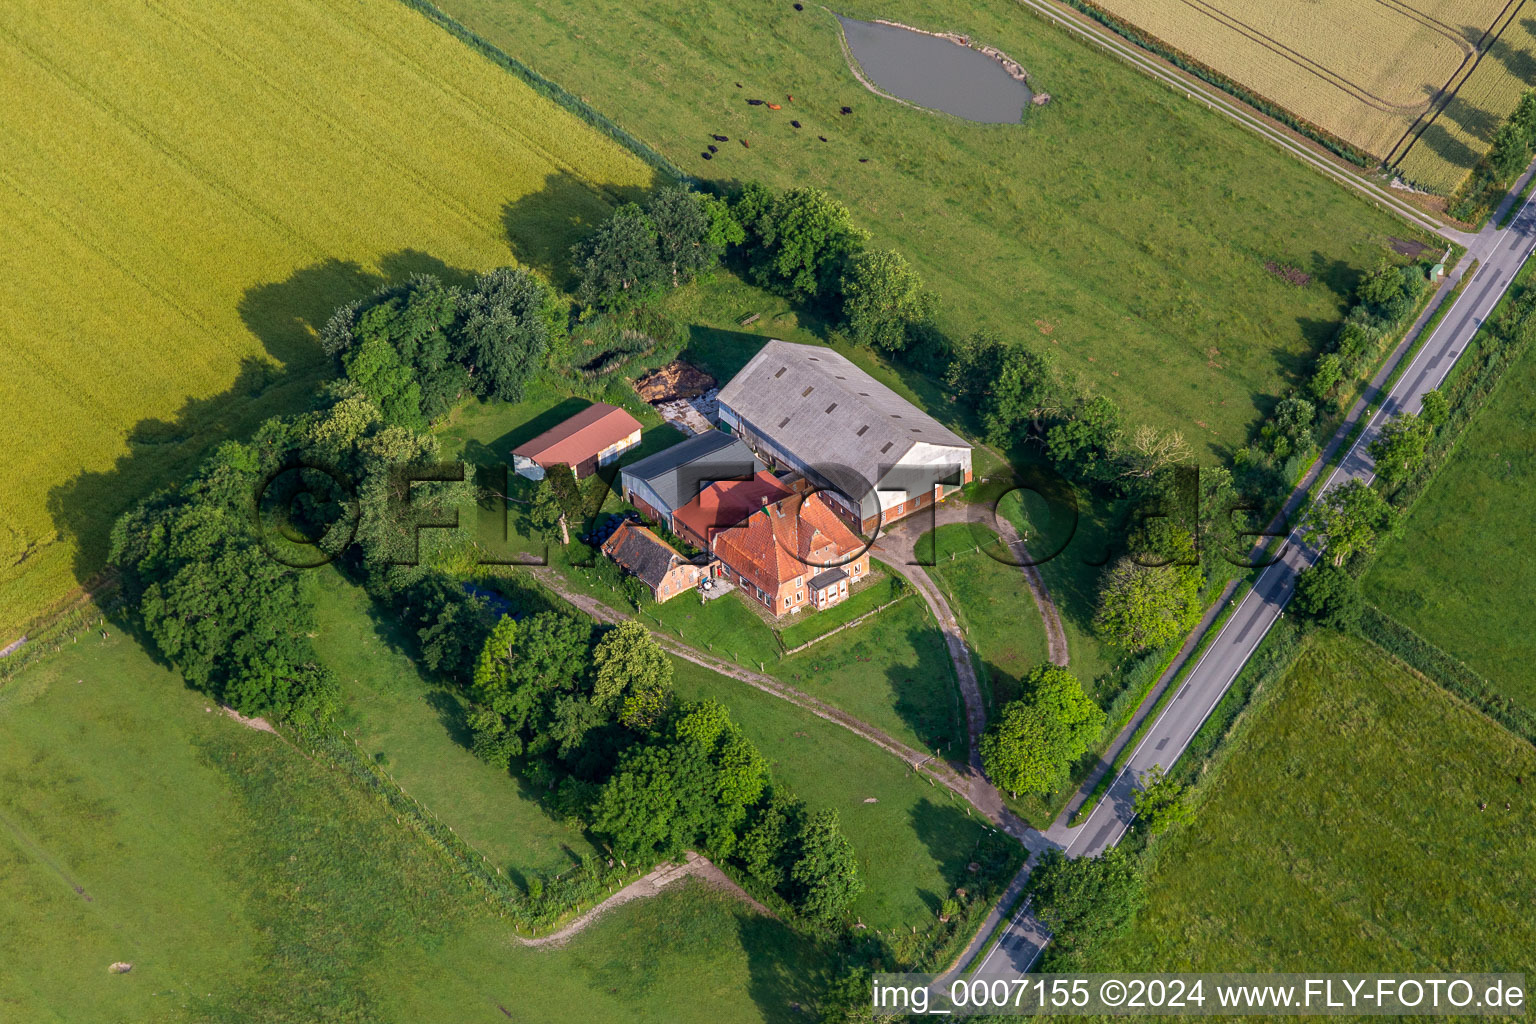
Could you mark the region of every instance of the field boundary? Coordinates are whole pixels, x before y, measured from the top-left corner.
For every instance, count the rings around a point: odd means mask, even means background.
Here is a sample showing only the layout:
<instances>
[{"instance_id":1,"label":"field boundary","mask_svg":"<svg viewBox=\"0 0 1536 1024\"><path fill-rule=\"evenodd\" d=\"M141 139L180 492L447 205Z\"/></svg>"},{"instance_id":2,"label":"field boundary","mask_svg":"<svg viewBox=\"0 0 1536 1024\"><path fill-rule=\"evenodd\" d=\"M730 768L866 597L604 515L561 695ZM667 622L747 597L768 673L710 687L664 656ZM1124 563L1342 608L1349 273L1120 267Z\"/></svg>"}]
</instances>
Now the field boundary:
<instances>
[{"instance_id":1,"label":"field boundary","mask_svg":"<svg viewBox=\"0 0 1536 1024\"><path fill-rule=\"evenodd\" d=\"M695 180L649 145L602 113L590 104L520 60L513 57L449 15L428 0L398 0L403 4L425 17L498 66L520 78L536 92L575 115L619 144L653 168L680 182L695 184Z\"/></svg>"},{"instance_id":2,"label":"field boundary","mask_svg":"<svg viewBox=\"0 0 1536 1024\"><path fill-rule=\"evenodd\" d=\"M1363 170L1382 164L1377 158L1228 77L1152 34L1143 30L1088 0L1056 0L1061 3L1096 21L1124 39L1226 93L1264 115L1295 131Z\"/></svg>"},{"instance_id":3,"label":"field boundary","mask_svg":"<svg viewBox=\"0 0 1536 1024\"><path fill-rule=\"evenodd\" d=\"M1512 698L1503 694L1485 677L1411 628L1371 604L1367 604L1361 627L1362 636L1387 655L1416 672L1536 747L1536 714Z\"/></svg>"}]
</instances>

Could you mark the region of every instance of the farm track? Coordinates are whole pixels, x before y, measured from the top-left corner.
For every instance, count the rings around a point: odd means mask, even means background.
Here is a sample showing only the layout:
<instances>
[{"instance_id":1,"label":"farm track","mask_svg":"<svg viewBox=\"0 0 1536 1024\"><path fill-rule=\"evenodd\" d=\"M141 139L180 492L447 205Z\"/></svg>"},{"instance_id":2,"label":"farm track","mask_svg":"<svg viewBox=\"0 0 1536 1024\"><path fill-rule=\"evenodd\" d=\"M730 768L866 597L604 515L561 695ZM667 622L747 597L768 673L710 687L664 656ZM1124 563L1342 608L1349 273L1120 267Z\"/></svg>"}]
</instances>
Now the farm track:
<instances>
[{"instance_id":1,"label":"farm track","mask_svg":"<svg viewBox=\"0 0 1536 1024\"><path fill-rule=\"evenodd\" d=\"M768 917L775 917L772 911L749 894L709 860L689 850L681 864L671 862L660 864L645 875L621 889L551 934L535 938L515 937L518 943L527 947L561 946L610 911L635 900L659 895L664 888L689 878L694 878L731 895L747 905L755 912Z\"/></svg>"},{"instance_id":2,"label":"farm track","mask_svg":"<svg viewBox=\"0 0 1536 1024\"><path fill-rule=\"evenodd\" d=\"M1358 192L1390 212L1449 241L1468 247L1476 236L1450 227L1424 213L1363 176L1344 167L1295 135L1224 92L1193 76L1180 71L1162 59L1085 16L1048 0L1015 0L1021 5L1050 22L1091 42L1136 68L1193 98L1197 95L1207 106L1255 132L1316 170Z\"/></svg>"},{"instance_id":3,"label":"farm track","mask_svg":"<svg viewBox=\"0 0 1536 1024\"><path fill-rule=\"evenodd\" d=\"M711 656L682 643L667 634L653 629L650 634L670 653L796 705L829 722L841 726L904 761L913 771L922 771L965 800L994 825L1022 843L1032 854L1049 846L1044 836L1010 811L997 790L976 767L956 765L910 747L873 726L778 679ZM572 591L556 573L546 567L535 567L528 570L544 586L599 621L612 624L632 618L595 599Z\"/></svg>"}]
</instances>

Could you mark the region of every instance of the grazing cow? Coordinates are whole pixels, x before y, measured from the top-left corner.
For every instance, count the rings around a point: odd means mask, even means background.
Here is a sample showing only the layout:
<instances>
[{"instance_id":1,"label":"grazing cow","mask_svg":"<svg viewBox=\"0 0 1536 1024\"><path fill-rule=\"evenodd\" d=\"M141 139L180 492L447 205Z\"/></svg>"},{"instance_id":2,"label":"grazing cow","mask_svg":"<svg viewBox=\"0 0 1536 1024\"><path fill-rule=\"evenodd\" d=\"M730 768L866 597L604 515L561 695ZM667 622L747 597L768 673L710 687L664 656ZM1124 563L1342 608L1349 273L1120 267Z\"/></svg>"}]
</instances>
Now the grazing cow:
<instances>
[{"instance_id":1,"label":"grazing cow","mask_svg":"<svg viewBox=\"0 0 1536 1024\"><path fill-rule=\"evenodd\" d=\"M712 153L708 151L704 151L700 154L703 159L708 160L712 160Z\"/></svg>"},{"instance_id":2,"label":"grazing cow","mask_svg":"<svg viewBox=\"0 0 1536 1024\"><path fill-rule=\"evenodd\" d=\"M792 120L791 123L792 127L798 129L801 127L801 123L797 120Z\"/></svg>"},{"instance_id":3,"label":"grazing cow","mask_svg":"<svg viewBox=\"0 0 1536 1024\"><path fill-rule=\"evenodd\" d=\"M744 138L740 140L741 144L744 148L750 148L750 143Z\"/></svg>"},{"instance_id":4,"label":"grazing cow","mask_svg":"<svg viewBox=\"0 0 1536 1024\"><path fill-rule=\"evenodd\" d=\"M709 153L714 153L718 152L718 148L713 144L709 144L707 147Z\"/></svg>"},{"instance_id":5,"label":"grazing cow","mask_svg":"<svg viewBox=\"0 0 1536 1024\"><path fill-rule=\"evenodd\" d=\"M792 94L786 94L786 102L793 102L794 98Z\"/></svg>"},{"instance_id":6,"label":"grazing cow","mask_svg":"<svg viewBox=\"0 0 1536 1024\"><path fill-rule=\"evenodd\" d=\"M848 115L852 113L852 108L848 106L842 106L840 109L840 113L843 115Z\"/></svg>"},{"instance_id":7,"label":"grazing cow","mask_svg":"<svg viewBox=\"0 0 1536 1024\"><path fill-rule=\"evenodd\" d=\"M772 103L766 104L770 110L778 110L782 109L780 104Z\"/></svg>"},{"instance_id":8,"label":"grazing cow","mask_svg":"<svg viewBox=\"0 0 1536 1024\"><path fill-rule=\"evenodd\" d=\"M723 142L728 141L728 137L723 135L717 134L713 134L711 137L718 142Z\"/></svg>"},{"instance_id":9,"label":"grazing cow","mask_svg":"<svg viewBox=\"0 0 1536 1024\"><path fill-rule=\"evenodd\" d=\"M823 142L828 142L827 137L819 135L818 139Z\"/></svg>"},{"instance_id":10,"label":"grazing cow","mask_svg":"<svg viewBox=\"0 0 1536 1024\"><path fill-rule=\"evenodd\" d=\"M743 88L742 83L736 81L735 86L737 89Z\"/></svg>"},{"instance_id":11,"label":"grazing cow","mask_svg":"<svg viewBox=\"0 0 1536 1024\"><path fill-rule=\"evenodd\" d=\"M802 3L797 2L792 5L796 11L803 11L804 8Z\"/></svg>"},{"instance_id":12,"label":"grazing cow","mask_svg":"<svg viewBox=\"0 0 1536 1024\"><path fill-rule=\"evenodd\" d=\"M868 162L868 158L862 158L863 157L859 158L859 163L866 163Z\"/></svg>"},{"instance_id":13,"label":"grazing cow","mask_svg":"<svg viewBox=\"0 0 1536 1024\"><path fill-rule=\"evenodd\" d=\"M759 105L763 105L764 101L760 99L748 99L747 101L748 105L752 105L755 106Z\"/></svg>"}]
</instances>

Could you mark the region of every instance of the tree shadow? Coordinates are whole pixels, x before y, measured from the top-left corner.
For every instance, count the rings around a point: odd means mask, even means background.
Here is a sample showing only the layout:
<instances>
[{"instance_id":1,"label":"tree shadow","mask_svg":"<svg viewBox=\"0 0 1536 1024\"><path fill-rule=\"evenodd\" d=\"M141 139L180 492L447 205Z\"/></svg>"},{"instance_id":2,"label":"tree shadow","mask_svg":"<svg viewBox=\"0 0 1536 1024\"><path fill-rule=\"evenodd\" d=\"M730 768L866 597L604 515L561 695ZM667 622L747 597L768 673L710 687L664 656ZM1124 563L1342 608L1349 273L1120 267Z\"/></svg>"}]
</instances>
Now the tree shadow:
<instances>
[{"instance_id":1,"label":"tree shadow","mask_svg":"<svg viewBox=\"0 0 1536 1024\"><path fill-rule=\"evenodd\" d=\"M838 977L841 959L836 949L824 940L798 933L781 921L743 909L736 911L738 939L747 958L749 976L747 994L766 1021L791 1023L810 1020L809 1012Z\"/></svg>"},{"instance_id":2,"label":"tree shadow","mask_svg":"<svg viewBox=\"0 0 1536 1024\"><path fill-rule=\"evenodd\" d=\"M978 826L978 819L969 816L956 804L924 798L909 808L909 817L913 831L939 869L945 888L941 894L926 892L919 893L937 917L942 900L953 897L956 889L972 885L980 872L970 872L969 864L985 862L980 854L988 831Z\"/></svg>"},{"instance_id":3,"label":"tree shadow","mask_svg":"<svg viewBox=\"0 0 1536 1024\"><path fill-rule=\"evenodd\" d=\"M228 389L214 396L187 399L171 419L142 418L126 434L127 451L107 470L83 472L50 490L47 501L56 532L75 544L74 574L82 584L98 574L106 563L112 525L125 510L159 488L179 483L219 441L250 435L266 418L299 412L311 406L317 386L329 372L316 341L319 331L336 307L421 273L432 273L453 284L470 280L473 275L416 250L404 250L381 257L378 271L368 271L356 262L328 259L297 270L284 280L252 286L238 301L238 311L245 324L262 343L271 359L243 358Z\"/></svg>"},{"instance_id":4,"label":"tree shadow","mask_svg":"<svg viewBox=\"0 0 1536 1024\"><path fill-rule=\"evenodd\" d=\"M423 695L424 702L436 712L439 722L452 741L466 751L473 748L473 734L467 723L465 707L455 694L445 688L433 688Z\"/></svg>"},{"instance_id":5,"label":"tree shadow","mask_svg":"<svg viewBox=\"0 0 1536 1024\"><path fill-rule=\"evenodd\" d=\"M716 328L691 323L688 327L688 341L678 357L714 376L717 384L723 384L736 374L760 350L767 340L762 334Z\"/></svg>"},{"instance_id":6,"label":"tree shadow","mask_svg":"<svg viewBox=\"0 0 1536 1024\"><path fill-rule=\"evenodd\" d=\"M1450 132L1437 121L1427 127L1420 137L1417 144L1424 145L1447 162L1458 167L1471 168L1479 161L1481 154L1475 152L1464 143L1452 136ZM1467 104L1453 100L1445 112L1450 113L1453 108Z\"/></svg>"},{"instance_id":7,"label":"tree shadow","mask_svg":"<svg viewBox=\"0 0 1536 1024\"><path fill-rule=\"evenodd\" d=\"M897 715L916 735L920 743L928 750L942 750L947 757L963 760L966 736L961 700L947 646L937 626L930 623L907 630L903 641L893 645L895 649L912 652L913 663L891 665L886 671L889 687L895 698L893 709Z\"/></svg>"},{"instance_id":8,"label":"tree shadow","mask_svg":"<svg viewBox=\"0 0 1536 1024\"><path fill-rule=\"evenodd\" d=\"M564 170L547 175L542 189L503 204L502 221L507 241L518 262L537 271L556 287L568 291L573 289L574 281L570 266L570 248L594 230L609 216L616 205L642 201L660 181L654 180L649 186L597 186Z\"/></svg>"}]
</instances>

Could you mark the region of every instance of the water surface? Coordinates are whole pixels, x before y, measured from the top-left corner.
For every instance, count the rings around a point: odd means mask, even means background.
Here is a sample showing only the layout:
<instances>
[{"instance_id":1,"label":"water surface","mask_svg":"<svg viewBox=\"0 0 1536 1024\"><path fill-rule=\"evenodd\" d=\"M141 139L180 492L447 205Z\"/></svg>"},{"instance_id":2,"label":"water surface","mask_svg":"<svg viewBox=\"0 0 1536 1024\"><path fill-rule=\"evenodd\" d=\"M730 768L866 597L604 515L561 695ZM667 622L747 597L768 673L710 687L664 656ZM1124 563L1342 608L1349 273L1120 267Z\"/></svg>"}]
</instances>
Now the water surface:
<instances>
[{"instance_id":1,"label":"water surface","mask_svg":"<svg viewBox=\"0 0 1536 1024\"><path fill-rule=\"evenodd\" d=\"M851 50L865 76L883 91L910 102L974 121L993 123L1019 122L1032 94L1028 87L1008 73L997 60L971 48L940 37L893 26L838 16Z\"/></svg>"}]
</instances>

